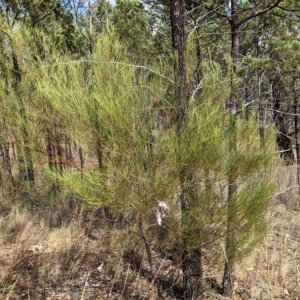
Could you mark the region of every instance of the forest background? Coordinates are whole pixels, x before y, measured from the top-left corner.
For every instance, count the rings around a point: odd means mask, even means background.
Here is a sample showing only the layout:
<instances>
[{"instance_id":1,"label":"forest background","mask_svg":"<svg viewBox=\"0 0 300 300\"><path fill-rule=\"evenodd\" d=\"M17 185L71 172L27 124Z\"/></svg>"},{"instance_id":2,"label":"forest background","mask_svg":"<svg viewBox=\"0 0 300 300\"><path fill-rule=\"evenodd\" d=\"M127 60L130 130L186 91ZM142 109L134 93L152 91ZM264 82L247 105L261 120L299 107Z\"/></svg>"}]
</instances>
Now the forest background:
<instances>
[{"instance_id":1,"label":"forest background","mask_svg":"<svg viewBox=\"0 0 300 300\"><path fill-rule=\"evenodd\" d=\"M2 289L1 299L64 299L60 294L64 293L75 299L275 299L272 291L276 285L279 300L297 293L298 273L291 273L293 284L285 284L281 273L267 280L267 287L254 291L239 271L242 262L265 241L270 225L270 206L289 204L289 214L298 210L299 167L299 61L300 53L299 30L299 3L295 1L272 0L266 1L156 1L118 0L114 3L105 0L97 1L16 0L0 2L0 90L1 108L0 112L1 262L0 282ZM298 255L293 247L293 260Z\"/></svg>"}]
</instances>

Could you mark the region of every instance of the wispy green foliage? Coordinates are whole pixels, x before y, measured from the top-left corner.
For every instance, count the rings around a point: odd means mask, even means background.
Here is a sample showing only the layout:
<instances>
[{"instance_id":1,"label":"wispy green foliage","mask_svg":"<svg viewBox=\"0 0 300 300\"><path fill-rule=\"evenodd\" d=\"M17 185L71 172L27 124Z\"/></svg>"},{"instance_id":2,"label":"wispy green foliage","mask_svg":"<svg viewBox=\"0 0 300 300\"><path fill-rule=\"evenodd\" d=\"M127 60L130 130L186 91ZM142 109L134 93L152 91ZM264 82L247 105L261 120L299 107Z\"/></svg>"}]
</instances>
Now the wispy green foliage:
<instances>
[{"instance_id":1,"label":"wispy green foliage","mask_svg":"<svg viewBox=\"0 0 300 300\"><path fill-rule=\"evenodd\" d=\"M230 80L224 76L220 66L211 62L204 62L203 67L203 79L201 87L201 94L192 100L189 107L187 122L182 130L179 144L175 128L156 130L153 124L158 121L157 109L155 105L157 95L163 96L161 90L161 81L169 84L164 78L157 76L150 84L146 82L137 86L135 82L135 67L122 58L122 47L105 37L97 48L91 60L69 61L63 58L50 65L46 64L40 67L41 76L38 82L38 96L47 107L49 121L61 126L92 157L97 156L97 147L101 147L103 158L103 167L100 171L96 168L86 167L83 178L77 170L52 175L80 198L87 209L96 208L107 208L120 213L128 213L137 218L150 219L155 205L160 201L165 201L173 208L169 213L169 220L166 221L170 229L169 240L180 240L181 232L186 229L181 227L180 212L177 204L180 170L187 166L195 175L190 187L197 191L189 209L189 220L184 224L190 229L191 235L187 246L191 249L207 245L217 240L222 240L226 234L227 210L227 181L229 176L235 178L239 185L236 195L236 217L234 231L237 238L237 244L241 250L240 257L264 235L258 234L264 226L264 213L273 188L270 169L274 155L274 131L267 130L263 142L258 129L258 124L255 115L236 120L236 126L232 128L231 119L224 110L222 100L230 90ZM231 134L236 137L237 144L234 152L229 144ZM148 75L139 79L148 81ZM180 161L176 158L179 151Z\"/></svg>"},{"instance_id":2,"label":"wispy green foliage","mask_svg":"<svg viewBox=\"0 0 300 300\"><path fill-rule=\"evenodd\" d=\"M1 66L0 97L3 108L0 112L1 121L8 126L1 133L1 140L6 143L12 140L18 145L17 154L30 150L34 168L39 170L38 183L40 178L46 178L62 191L75 196L86 210L103 209L113 214L122 214L134 229L144 225L143 238L154 244L159 240L162 248L175 246L178 257L184 251L210 249L212 244L217 245L224 244L226 235L231 233L235 235L234 259L242 258L260 241L265 231L264 213L273 190L272 167L275 152L274 141L274 131L270 125L261 136L257 115L253 112L246 117L235 118L235 124L223 105L230 93L232 76L217 63L203 60L201 66L202 74L199 90L189 101L186 111L186 120L181 125L179 133L176 121L177 97L172 65L156 60L153 67L134 65L126 53L126 46L120 41L117 33L103 34L88 57L77 58L54 47L40 44L36 46L30 44L32 37L43 42L44 35L38 31L22 30L14 32L6 29L3 40L7 43L3 57L8 58ZM164 234L155 219L155 208L160 201L166 202L169 209L163 225ZM183 189L192 189L189 205L184 212L184 221L179 198ZM14 75L13 52L17 55L21 79L16 88ZM234 179L238 189L230 197L234 200L234 209L230 205L228 195L229 179ZM179 176L184 168L193 174L191 180L183 182ZM84 152L85 160L80 160L74 153L79 149ZM223 254L220 245L213 250L216 258ZM228 227L228 217L232 208L235 218Z\"/></svg>"}]
</instances>

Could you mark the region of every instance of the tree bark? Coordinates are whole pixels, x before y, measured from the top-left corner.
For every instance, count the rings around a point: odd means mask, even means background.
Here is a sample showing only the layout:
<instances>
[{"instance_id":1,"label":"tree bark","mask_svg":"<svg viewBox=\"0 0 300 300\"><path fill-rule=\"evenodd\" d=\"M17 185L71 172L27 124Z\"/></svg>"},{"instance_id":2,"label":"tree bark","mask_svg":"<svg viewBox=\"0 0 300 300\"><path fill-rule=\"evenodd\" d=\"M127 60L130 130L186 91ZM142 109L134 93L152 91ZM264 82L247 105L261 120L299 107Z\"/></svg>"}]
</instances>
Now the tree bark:
<instances>
[{"instance_id":1,"label":"tree bark","mask_svg":"<svg viewBox=\"0 0 300 300\"><path fill-rule=\"evenodd\" d=\"M12 51L11 50L12 57L13 69L14 83L14 87L19 100L20 108L19 112L21 117L24 124L22 128L23 140L24 147L18 147L19 172L22 178L23 179L31 184L35 183L35 177L33 165L32 156L31 150L29 146L29 134L27 126L27 122L25 114L25 109L23 101L22 96L19 89L21 84L22 79L21 70L19 64L18 58L14 50L13 42L9 36L7 37L10 39ZM10 5L7 5L6 10L6 17L7 25L11 28L10 15Z\"/></svg>"},{"instance_id":2,"label":"tree bark","mask_svg":"<svg viewBox=\"0 0 300 300\"><path fill-rule=\"evenodd\" d=\"M227 297L232 297L233 291L233 286L235 271L236 238L234 227L236 218L236 206L235 195L237 190L236 175L231 173L230 166L229 167L228 179L227 220L227 231L225 251L225 261L222 286L222 294ZM233 68L231 78L231 89L229 103L229 107L232 119L231 124L230 142L230 151L235 151L236 147L235 128L236 124L235 119L237 114L238 108L237 88L233 78L236 73L236 65L239 54L239 27L237 9L237 4L236 0L231 0L231 16L229 20L231 32L231 56Z\"/></svg>"},{"instance_id":3,"label":"tree bark","mask_svg":"<svg viewBox=\"0 0 300 300\"><path fill-rule=\"evenodd\" d=\"M293 106L294 110L294 122L295 142L295 159L297 174L297 184L299 188L300 186L300 172L299 168L300 160L300 152L299 131L299 124L298 105L298 94L296 84L297 79L294 75L293 80L293 90L294 102Z\"/></svg>"},{"instance_id":4,"label":"tree bark","mask_svg":"<svg viewBox=\"0 0 300 300\"><path fill-rule=\"evenodd\" d=\"M183 249L181 266L183 274L184 298L187 299L197 298L201 295L202 289L201 283L202 279L201 252L201 246L197 249L188 250L189 239L191 235L188 228L186 228L186 222L189 217L189 202L195 200L195 192L191 185L194 177L189 167L181 167L179 177L181 189L180 197L183 229L182 238ZM176 87L177 105L177 129L178 143L181 144L181 132L187 120L187 112L189 101L188 91L187 72L185 54L187 39L186 31L185 0L170 0L170 17L172 33L172 41L174 50L177 51L178 62L177 69ZM181 161L180 154L178 152L178 160Z\"/></svg>"}]
</instances>

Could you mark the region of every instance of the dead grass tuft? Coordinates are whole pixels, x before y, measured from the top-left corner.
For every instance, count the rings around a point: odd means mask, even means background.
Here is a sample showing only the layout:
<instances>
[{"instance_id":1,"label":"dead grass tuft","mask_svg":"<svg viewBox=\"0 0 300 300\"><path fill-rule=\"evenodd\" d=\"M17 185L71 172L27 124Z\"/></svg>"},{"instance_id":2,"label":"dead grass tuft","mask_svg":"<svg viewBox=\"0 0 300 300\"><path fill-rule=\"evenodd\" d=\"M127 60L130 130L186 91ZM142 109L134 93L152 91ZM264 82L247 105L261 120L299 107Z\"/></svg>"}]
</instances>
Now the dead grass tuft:
<instances>
[{"instance_id":1,"label":"dead grass tuft","mask_svg":"<svg viewBox=\"0 0 300 300\"><path fill-rule=\"evenodd\" d=\"M282 203L273 203L272 207L268 215L270 230L262 245L253 252L251 256L244 260L239 266L237 275L239 284L238 285L243 287L244 291L244 299L296 299L300 293L299 263L300 241L300 216L298 212L291 211L286 209Z\"/></svg>"},{"instance_id":2,"label":"dead grass tuft","mask_svg":"<svg viewBox=\"0 0 300 300\"><path fill-rule=\"evenodd\" d=\"M75 211L57 226L51 226L50 222L23 209L16 207L0 217L0 299L79 299L150 299L180 299L180 287L182 275L172 249L162 250L157 243L149 243L155 274L151 274L146 251L138 229L124 223L121 227L92 214L86 214L79 210ZM283 180L280 184L281 192L272 200L267 217L270 230L263 243L237 266L234 300L243 300L300 299L300 213L297 207L298 199L294 189L289 189L295 182L294 173L286 166L276 175ZM217 258L213 258L210 251L204 251L203 261L205 274L203 299L226 299L218 294L222 275L222 264ZM177 282L173 287L170 282ZM221 245L212 245L213 248ZM286 179L283 178L286 171Z\"/></svg>"}]
</instances>

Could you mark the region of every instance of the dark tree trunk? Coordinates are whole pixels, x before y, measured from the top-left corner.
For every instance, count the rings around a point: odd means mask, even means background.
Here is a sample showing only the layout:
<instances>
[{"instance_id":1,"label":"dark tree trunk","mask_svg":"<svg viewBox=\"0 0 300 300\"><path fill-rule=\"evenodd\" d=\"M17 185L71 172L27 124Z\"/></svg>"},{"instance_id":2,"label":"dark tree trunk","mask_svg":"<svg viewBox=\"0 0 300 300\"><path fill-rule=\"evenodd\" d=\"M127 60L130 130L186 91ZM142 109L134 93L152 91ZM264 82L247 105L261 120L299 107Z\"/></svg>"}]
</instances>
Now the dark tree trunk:
<instances>
[{"instance_id":1,"label":"dark tree trunk","mask_svg":"<svg viewBox=\"0 0 300 300\"><path fill-rule=\"evenodd\" d=\"M1 152L5 168L6 169L11 182L12 187L16 186L15 185L13 176L12 171L12 166L10 156L10 144L8 143L6 143L1 146Z\"/></svg>"},{"instance_id":2,"label":"dark tree trunk","mask_svg":"<svg viewBox=\"0 0 300 300\"><path fill-rule=\"evenodd\" d=\"M284 114L284 109L281 102L283 95L284 86L282 82L279 74L275 74L274 78L271 83L271 87L272 91L271 91L273 110L273 121L279 131L277 137L277 144L279 148L281 158L285 160L286 162L293 163L295 158L294 157L292 149L292 145L288 130L286 123L287 123L286 117Z\"/></svg>"},{"instance_id":3,"label":"dark tree trunk","mask_svg":"<svg viewBox=\"0 0 300 300\"><path fill-rule=\"evenodd\" d=\"M182 169L180 174L181 192L180 198L182 215L182 224L184 228L182 235L182 241L184 250L182 254L182 268L183 276L184 298L187 299L197 299L201 296L202 292L202 258L201 245L196 249L186 250L188 249L189 239L193 237L193 232L186 228L185 222L189 217L189 205L191 201L195 201L195 192L193 188L189 186L193 179L193 175L185 169Z\"/></svg>"},{"instance_id":4,"label":"dark tree trunk","mask_svg":"<svg viewBox=\"0 0 300 300\"><path fill-rule=\"evenodd\" d=\"M297 173L297 184L299 188L300 186L300 173L299 166L300 162L299 151L300 147L299 140L299 124L298 105L298 99L299 97L296 84L297 82L297 78L295 77L293 77L293 84L294 104L293 103L294 112L293 110L294 116L294 121L295 141L295 155L294 153L295 158Z\"/></svg>"},{"instance_id":5,"label":"dark tree trunk","mask_svg":"<svg viewBox=\"0 0 300 300\"><path fill-rule=\"evenodd\" d=\"M52 141L51 135L49 130L47 130L46 143L46 148L47 152L48 162L49 169L53 171L57 169L56 168L55 148Z\"/></svg>"},{"instance_id":6,"label":"dark tree trunk","mask_svg":"<svg viewBox=\"0 0 300 300\"><path fill-rule=\"evenodd\" d=\"M81 146L79 146L78 153L79 151L80 166L81 178L83 178L84 165L84 161L83 152Z\"/></svg>"},{"instance_id":7,"label":"dark tree trunk","mask_svg":"<svg viewBox=\"0 0 300 300\"><path fill-rule=\"evenodd\" d=\"M22 147L20 146L18 150L19 171L22 179L32 184L34 183L35 179L31 150L29 146L29 133L27 127L27 121L25 113L25 109L22 97L19 90L21 83L22 79L21 70L19 65L18 58L14 50L13 41L9 38L11 43L12 53L11 51L12 57L13 69L14 83L14 87L19 100L20 108L20 116L24 124L22 128L23 142L24 146ZM6 15L7 25L11 28L10 15L10 5L7 5L6 10Z\"/></svg>"},{"instance_id":8,"label":"dark tree trunk","mask_svg":"<svg viewBox=\"0 0 300 300\"><path fill-rule=\"evenodd\" d=\"M23 101L22 96L19 92L19 88L21 83L22 78L21 76L21 72L16 54L12 50L13 69L15 80L15 89L17 93L19 99L20 109L20 116L24 124L22 128L23 140L24 147L19 147L18 155L19 165L19 171L22 179L27 181L31 184L34 183L35 179L31 150L29 144L30 144L29 140L29 133L27 127L27 120L25 114L25 109Z\"/></svg>"},{"instance_id":9,"label":"dark tree trunk","mask_svg":"<svg viewBox=\"0 0 300 300\"><path fill-rule=\"evenodd\" d=\"M239 53L239 27L237 11L237 5L236 0L231 0L231 16L229 20L231 33L231 52L232 66L231 89L230 98L228 103L229 105L229 109L234 116L237 112L238 107L237 98L237 87L233 77L236 73L236 64L238 59Z\"/></svg>"},{"instance_id":10,"label":"dark tree trunk","mask_svg":"<svg viewBox=\"0 0 300 300\"><path fill-rule=\"evenodd\" d=\"M232 297L233 291L233 286L235 271L236 238L235 229L234 229L236 217L236 206L235 197L237 190L236 175L231 173L230 167L229 166L228 181L228 197L227 201L228 203L227 207L228 211L227 216L227 231L225 251L226 256L225 261L222 288L223 295L227 297ZM231 151L235 151L236 147L235 128L236 124L235 120L238 110L238 106L237 87L233 77L236 73L236 65L239 54L239 27L237 11L237 4L236 0L231 0L231 16L229 20L231 32L231 56L233 68L232 70L231 89L229 103L229 107L232 119L231 125L230 144Z\"/></svg>"},{"instance_id":11,"label":"dark tree trunk","mask_svg":"<svg viewBox=\"0 0 300 300\"><path fill-rule=\"evenodd\" d=\"M229 177L228 196L228 200L227 230L225 252L226 254L225 261L223 278L222 287L222 294L227 297L232 297L233 291L233 285L235 276L235 272L236 250L237 252L236 245L235 223L236 217L236 205L234 197L236 193L237 189L236 180Z\"/></svg>"},{"instance_id":12,"label":"dark tree trunk","mask_svg":"<svg viewBox=\"0 0 300 300\"><path fill-rule=\"evenodd\" d=\"M186 44L187 40L186 31L185 2L184 0L170 0L170 19L171 23L173 48L177 51L178 60L176 84L177 106L177 127L178 143L181 143L181 132L187 120L188 98L189 100L188 92L187 73L185 56ZM184 229L182 235L183 250L182 259L182 265L184 292L185 299L198 298L201 294L202 289L201 285L202 277L201 254L201 248L197 249L187 250L188 248L189 239L192 235L188 229ZM182 216L182 224L185 228L185 223L189 217L189 210L190 202L195 200L195 192L190 183L193 181L193 175L188 167L183 167L180 171L180 178L181 192L180 197ZM178 157L180 163L180 154L179 152Z\"/></svg>"}]
</instances>

